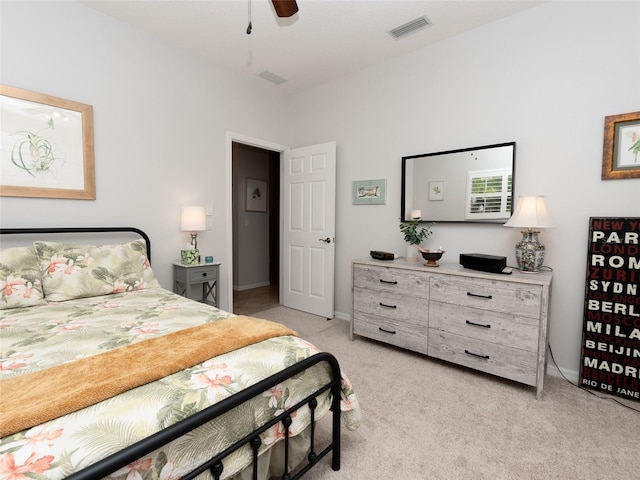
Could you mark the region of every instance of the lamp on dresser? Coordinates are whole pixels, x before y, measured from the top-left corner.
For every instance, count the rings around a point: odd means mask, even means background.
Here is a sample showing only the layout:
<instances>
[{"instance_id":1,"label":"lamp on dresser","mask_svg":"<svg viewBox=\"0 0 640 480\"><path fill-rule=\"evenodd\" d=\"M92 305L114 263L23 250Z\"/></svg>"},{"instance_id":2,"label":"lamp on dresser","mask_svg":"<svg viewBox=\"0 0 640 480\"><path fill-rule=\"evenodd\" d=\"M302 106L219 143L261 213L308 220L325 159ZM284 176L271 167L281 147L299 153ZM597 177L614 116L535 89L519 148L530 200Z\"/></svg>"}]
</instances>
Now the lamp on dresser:
<instances>
[{"instance_id":1,"label":"lamp on dresser","mask_svg":"<svg viewBox=\"0 0 640 480\"><path fill-rule=\"evenodd\" d=\"M524 272L536 273L540 271L544 261L545 246L538 240L539 229L554 227L547 210L545 203L544 196L519 196L514 213L511 217L504 225L506 227L517 227L527 229L521 231L523 236L521 241L515 245L515 249L516 261L520 270Z\"/></svg>"}]
</instances>

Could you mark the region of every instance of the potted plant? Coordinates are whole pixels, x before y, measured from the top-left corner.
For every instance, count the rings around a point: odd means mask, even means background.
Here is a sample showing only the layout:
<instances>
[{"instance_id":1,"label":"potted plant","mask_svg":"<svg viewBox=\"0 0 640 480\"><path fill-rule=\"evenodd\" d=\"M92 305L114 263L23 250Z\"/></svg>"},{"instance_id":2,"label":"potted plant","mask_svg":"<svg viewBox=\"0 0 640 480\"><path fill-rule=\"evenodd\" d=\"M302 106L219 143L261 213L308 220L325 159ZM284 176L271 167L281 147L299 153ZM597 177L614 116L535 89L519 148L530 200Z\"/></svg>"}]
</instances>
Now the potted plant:
<instances>
[{"instance_id":1,"label":"potted plant","mask_svg":"<svg viewBox=\"0 0 640 480\"><path fill-rule=\"evenodd\" d=\"M433 222L424 226L420 226L420 217L414 217L409 221L400 223L399 227L404 236L404 240L410 245L407 251L407 260L417 260L420 249L420 244L425 240L429 238L432 233L431 227L435 224Z\"/></svg>"}]
</instances>

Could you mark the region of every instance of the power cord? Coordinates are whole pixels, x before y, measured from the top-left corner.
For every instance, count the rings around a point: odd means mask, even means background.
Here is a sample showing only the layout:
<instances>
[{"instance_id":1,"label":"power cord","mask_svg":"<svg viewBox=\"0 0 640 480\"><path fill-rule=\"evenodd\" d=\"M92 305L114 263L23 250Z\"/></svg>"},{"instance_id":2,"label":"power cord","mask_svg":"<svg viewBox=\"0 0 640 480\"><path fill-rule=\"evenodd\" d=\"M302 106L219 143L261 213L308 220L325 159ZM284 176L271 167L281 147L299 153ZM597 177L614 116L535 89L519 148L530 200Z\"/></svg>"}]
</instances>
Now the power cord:
<instances>
[{"instance_id":1,"label":"power cord","mask_svg":"<svg viewBox=\"0 0 640 480\"><path fill-rule=\"evenodd\" d=\"M554 357L550 343L548 343L549 352L552 360L556 368L560 373L563 378L570 384L577 388L582 390L602 400L612 401L636 413L640 413L640 409L629 406L615 398L608 396L599 395L593 391L582 386L574 383L567 378L563 373L556 362Z\"/></svg>"}]
</instances>

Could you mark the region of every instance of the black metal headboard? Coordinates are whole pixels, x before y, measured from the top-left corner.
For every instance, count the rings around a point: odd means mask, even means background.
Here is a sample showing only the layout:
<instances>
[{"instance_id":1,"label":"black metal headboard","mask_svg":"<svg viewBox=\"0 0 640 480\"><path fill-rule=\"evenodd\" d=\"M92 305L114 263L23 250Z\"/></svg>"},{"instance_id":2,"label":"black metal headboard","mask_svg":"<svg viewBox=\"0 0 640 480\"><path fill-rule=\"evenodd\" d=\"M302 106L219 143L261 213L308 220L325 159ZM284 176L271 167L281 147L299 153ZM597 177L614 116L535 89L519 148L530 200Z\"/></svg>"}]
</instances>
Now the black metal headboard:
<instances>
[{"instance_id":1,"label":"black metal headboard","mask_svg":"<svg viewBox=\"0 0 640 480\"><path fill-rule=\"evenodd\" d=\"M150 262L151 260L151 246L149 236L143 231L134 227L79 227L49 228L46 227L42 228L0 228L0 235L13 234L24 234L29 235L40 234L93 233L124 232L133 232L140 236L146 243L147 256Z\"/></svg>"}]
</instances>

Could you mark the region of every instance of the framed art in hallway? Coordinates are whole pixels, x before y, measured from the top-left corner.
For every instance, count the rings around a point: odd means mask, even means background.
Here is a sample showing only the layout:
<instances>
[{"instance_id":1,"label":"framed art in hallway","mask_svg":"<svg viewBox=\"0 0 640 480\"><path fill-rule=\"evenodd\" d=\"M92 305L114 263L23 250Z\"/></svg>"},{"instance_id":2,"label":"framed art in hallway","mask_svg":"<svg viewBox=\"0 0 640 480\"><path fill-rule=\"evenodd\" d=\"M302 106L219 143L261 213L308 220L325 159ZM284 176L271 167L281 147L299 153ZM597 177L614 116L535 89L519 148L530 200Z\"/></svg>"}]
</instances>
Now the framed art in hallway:
<instances>
[{"instance_id":1,"label":"framed art in hallway","mask_svg":"<svg viewBox=\"0 0 640 480\"><path fill-rule=\"evenodd\" d=\"M267 191L268 185L266 181L248 178L245 178L245 211L252 212L265 213L267 210Z\"/></svg>"},{"instance_id":2,"label":"framed art in hallway","mask_svg":"<svg viewBox=\"0 0 640 480\"><path fill-rule=\"evenodd\" d=\"M640 112L633 112L624 114L605 116L602 179L615 179L640 178Z\"/></svg>"},{"instance_id":3,"label":"framed art in hallway","mask_svg":"<svg viewBox=\"0 0 640 480\"><path fill-rule=\"evenodd\" d=\"M352 204L357 205L382 205L386 204L386 179L376 179L374 180L369 180L353 181L352 186Z\"/></svg>"},{"instance_id":4,"label":"framed art in hallway","mask_svg":"<svg viewBox=\"0 0 640 480\"><path fill-rule=\"evenodd\" d=\"M60 198L96 200L95 178L93 123L93 109L90 105L0 84L0 196Z\"/></svg>"}]
</instances>

